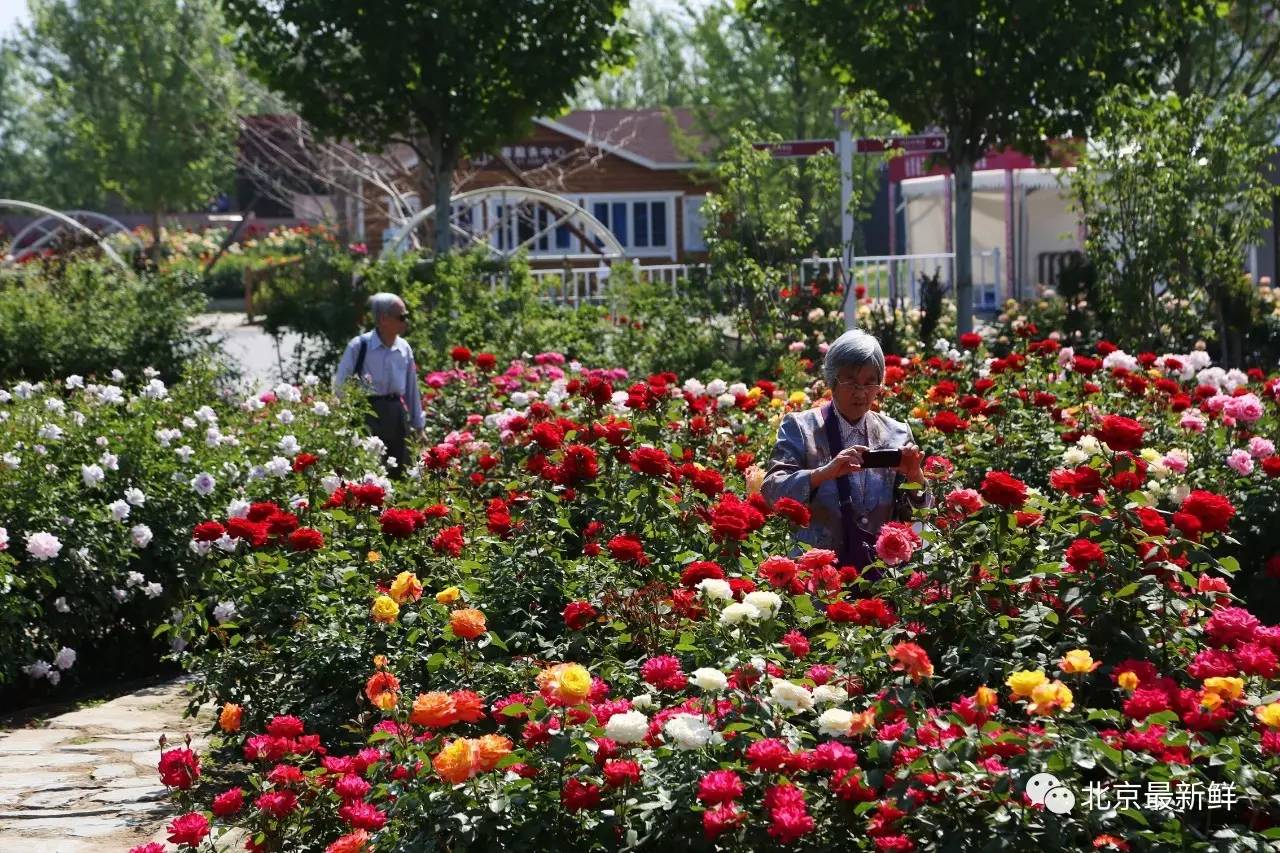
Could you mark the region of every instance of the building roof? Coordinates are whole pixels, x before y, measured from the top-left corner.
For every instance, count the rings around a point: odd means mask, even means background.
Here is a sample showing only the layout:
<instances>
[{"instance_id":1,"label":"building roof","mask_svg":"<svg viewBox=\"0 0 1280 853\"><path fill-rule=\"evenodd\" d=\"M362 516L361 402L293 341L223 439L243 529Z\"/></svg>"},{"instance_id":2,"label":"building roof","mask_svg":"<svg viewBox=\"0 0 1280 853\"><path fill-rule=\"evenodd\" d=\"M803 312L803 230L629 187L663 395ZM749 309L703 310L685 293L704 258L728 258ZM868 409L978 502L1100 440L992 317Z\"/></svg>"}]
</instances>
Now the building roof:
<instances>
[{"instance_id":1,"label":"building roof","mask_svg":"<svg viewBox=\"0 0 1280 853\"><path fill-rule=\"evenodd\" d=\"M555 119L535 119L537 124L565 134L652 169L690 169L697 162L679 147L673 127L695 139L699 154L708 155L714 147L714 141L702 134L697 126L695 115L690 108L666 108L576 110Z\"/></svg>"}]
</instances>

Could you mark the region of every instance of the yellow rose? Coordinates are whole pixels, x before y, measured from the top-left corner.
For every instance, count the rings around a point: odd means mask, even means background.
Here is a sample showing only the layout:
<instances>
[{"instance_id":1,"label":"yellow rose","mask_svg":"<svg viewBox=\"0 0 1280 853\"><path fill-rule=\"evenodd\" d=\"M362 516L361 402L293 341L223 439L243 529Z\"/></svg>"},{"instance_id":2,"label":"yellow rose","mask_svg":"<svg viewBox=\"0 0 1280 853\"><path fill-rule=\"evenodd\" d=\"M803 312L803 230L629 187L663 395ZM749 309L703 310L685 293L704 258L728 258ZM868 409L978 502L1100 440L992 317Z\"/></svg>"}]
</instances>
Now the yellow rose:
<instances>
[{"instance_id":1,"label":"yellow rose","mask_svg":"<svg viewBox=\"0 0 1280 853\"><path fill-rule=\"evenodd\" d=\"M755 386L748 391L746 396L751 399L758 399L763 393L763 389L757 386Z\"/></svg>"},{"instance_id":2,"label":"yellow rose","mask_svg":"<svg viewBox=\"0 0 1280 853\"><path fill-rule=\"evenodd\" d=\"M1205 690L1228 699L1238 699L1242 697L1244 688L1244 680L1237 677L1211 677L1205 679L1203 683Z\"/></svg>"},{"instance_id":3,"label":"yellow rose","mask_svg":"<svg viewBox=\"0 0 1280 853\"><path fill-rule=\"evenodd\" d=\"M376 551L370 551L367 555L367 562L372 563L377 563L381 560L381 556L380 552Z\"/></svg>"},{"instance_id":4,"label":"yellow rose","mask_svg":"<svg viewBox=\"0 0 1280 853\"><path fill-rule=\"evenodd\" d=\"M774 398L769 401L769 405L771 409L775 409L782 408L786 403L780 398Z\"/></svg>"},{"instance_id":5,"label":"yellow rose","mask_svg":"<svg viewBox=\"0 0 1280 853\"><path fill-rule=\"evenodd\" d=\"M398 574L390 586L390 595L398 605L410 599L415 601L421 596L423 587L414 573L405 571Z\"/></svg>"},{"instance_id":6,"label":"yellow rose","mask_svg":"<svg viewBox=\"0 0 1280 853\"><path fill-rule=\"evenodd\" d=\"M579 664L568 664L560 671L558 680L560 697L565 700L577 703L582 701L589 695L592 684L591 674Z\"/></svg>"},{"instance_id":7,"label":"yellow rose","mask_svg":"<svg viewBox=\"0 0 1280 853\"><path fill-rule=\"evenodd\" d=\"M386 595L379 595L375 600L371 609L371 614L375 621L386 623L390 623L395 621L398 616L399 610L399 605L390 597Z\"/></svg>"},{"instance_id":8,"label":"yellow rose","mask_svg":"<svg viewBox=\"0 0 1280 853\"><path fill-rule=\"evenodd\" d=\"M1200 697L1200 704L1202 708L1208 711L1212 711L1221 706L1223 699L1218 693L1206 690Z\"/></svg>"},{"instance_id":9,"label":"yellow rose","mask_svg":"<svg viewBox=\"0 0 1280 853\"><path fill-rule=\"evenodd\" d=\"M1117 680L1118 685L1127 692L1133 692L1138 686L1140 682L1139 678L1135 672L1127 670L1118 675Z\"/></svg>"},{"instance_id":10,"label":"yellow rose","mask_svg":"<svg viewBox=\"0 0 1280 853\"><path fill-rule=\"evenodd\" d=\"M1033 689L1030 702L1027 709L1029 713L1042 716L1050 715L1059 710L1070 711L1074 702L1073 695L1068 687L1060 681L1056 680L1051 683L1043 683L1038 685Z\"/></svg>"},{"instance_id":11,"label":"yellow rose","mask_svg":"<svg viewBox=\"0 0 1280 853\"><path fill-rule=\"evenodd\" d=\"M459 588L455 586L450 586L437 593L435 597L437 602L441 604L450 604L459 600L461 596Z\"/></svg>"},{"instance_id":12,"label":"yellow rose","mask_svg":"<svg viewBox=\"0 0 1280 853\"><path fill-rule=\"evenodd\" d=\"M1280 729L1280 702L1274 702L1267 705L1259 706L1255 709L1255 714L1260 721L1265 725L1271 728Z\"/></svg>"},{"instance_id":13,"label":"yellow rose","mask_svg":"<svg viewBox=\"0 0 1280 853\"><path fill-rule=\"evenodd\" d=\"M998 699L996 691L984 685L976 689L974 696L975 706L981 709L985 709L993 706L997 703Z\"/></svg>"},{"instance_id":14,"label":"yellow rose","mask_svg":"<svg viewBox=\"0 0 1280 853\"><path fill-rule=\"evenodd\" d=\"M760 493L766 473L764 469L756 465L750 465L744 473L748 495Z\"/></svg>"},{"instance_id":15,"label":"yellow rose","mask_svg":"<svg viewBox=\"0 0 1280 853\"><path fill-rule=\"evenodd\" d=\"M1031 696L1035 688L1047 682L1047 677L1043 670L1034 671L1018 671L1014 673L1007 679L1006 683L1012 691L1015 698L1026 698Z\"/></svg>"},{"instance_id":16,"label":"yellow rose","mask_svg":"<svg viewBox=\"0 0 1280 853\"><path fill-rule=\"evenodd\" d=\"M1082 674L1091 672L1100 666L1100 662L1094 662L1089 651L1081 649L1076 649L1067 652L1060 662L1060 669L1066 674Z\"/></svg>"},{"instance_id":17,"label":"yellow rose","mask_svg":"<svg viewBox=\"0 0 1280 853\"><path fill-rule=\"evenodd\" d=\"M794 391L789 395L788 402L791 404L796 406L803 405L808 399L804 391Z\"/></svg>"}]
</instances>

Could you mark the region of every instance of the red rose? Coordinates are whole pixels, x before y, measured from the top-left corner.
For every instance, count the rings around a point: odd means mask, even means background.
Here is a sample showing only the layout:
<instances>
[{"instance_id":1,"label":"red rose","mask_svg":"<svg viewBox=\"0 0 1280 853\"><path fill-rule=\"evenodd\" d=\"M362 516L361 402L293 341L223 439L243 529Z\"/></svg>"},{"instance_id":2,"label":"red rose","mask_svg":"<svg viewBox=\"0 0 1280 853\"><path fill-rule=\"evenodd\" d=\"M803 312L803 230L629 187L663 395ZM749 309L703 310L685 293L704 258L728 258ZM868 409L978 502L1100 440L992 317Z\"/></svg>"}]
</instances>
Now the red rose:
<instances>
[{"instance_id":1,"label":"red rose","mask_svg":"<svg viewBox=\"0 0 1280 853\"><path fill-rule=\"evenodd\" d=\"M355 498L358 504L364 506L381 506L385 498L385 490L380 486L374 483L362 483L350 485L350 492Z\"/></svg>"},{"instance_id":2,"label":"red rose","mask_svg":"<svg viewBox=\"0 0 1280 853\"><path fill-rule=\"evenodd\" d=\"M310 528L299 528L288 535L288 545L292 550L302 552L319 550L325 545L324 535L318 530Z\"/></svg>"},{"instance_id":3,"label":"red rose","mask_svg":"<svg viewBox=\"0 0 1280 853\"><path fill-rule=\"evenodd\" d=\"M562 614L567 627L571 630L577 631L583 629L598 616L596 609L587 601L574 601L565 606Z\"/></svg>"},{"instance_id":4,"label":"red rose","mask_svg":"<svg viewBox=\"0 0 1280 853\"><path fill-rule=\"evenodd\" d=\"M252 522L245 518L229 518L226 527L229 536L247 541L254 547L260 547L266 544L269 536L269 531L266 523Z\"/></svg>"},{"instance_id":5,"label":"red rose","mask_svg":"<svg viewBox=\"0 0 1280 853\"><path fill-rule=\"evenodd\" d=\"M735 801L743 797L744 789L741 779L737 773L731 770L715 770L705 774L700 781L698 791L696 796L699 801L711 805Z\"/></svg>"},{"instance_id":6,"label":"red rose","mask_svg":"<svg viewBox=\"0 0 1280 853\"><path fill-rule=\"evenodd\" d=\"M567 484L572 485L597 478L599 471L597 455L594 449L586 445L580 444L571 444L565 449L562 469Z\"/></svg>"},{"instance_id":7,"label":"red rose","mask_svg":"<svg viewBox=\"0 0 1280 853\"><path fill-rule=\"evenodd\" d=\"M531 432L531 440L546 450L556 450L561 446L564 436L564 430L556 423L545 421L535 424Z\"/></svg>"},{"instance_id":8,"label":"red rose","mask_svg":"<svg viewBox=\"0 0 1280 853\"><path fill-rule=\"evenodd\" d=\"M264 522L272 516L278 513L282 512L282 508L272 502L257 502L252 503L247 513L247 519L252 522Z\"/></svg>"},{"instance_id":9,"label":"red rose","mask_svg":"<svg viewBox=\"0 0 1280 853\"><path fill-rule=\"evenodd\" d=\"M201 775L200 763L197 755L191 749L175 749L162 753L158 765L158 769L161 782L168 787L184 790L188 790Z\"/></svg>"},{"instance_id":10,"label":"red rose","mask_svg":"<svg viewBox=\"0 0 1280 853\"><path fill-rule=\"evenodd\" d=\"M1201 490L1193 490L1182 503L1181 511L1195 516L1200 523L1202 530L1218 532L1226 532L1231 517L1235 514L1235 509L1227 498L1217 494Z\"/></svg>"},{"instance_id":11,"label":"red rose","mask_svg":"<svg viewBox=\"0 0 1280 853\"><path fill-rule=\"evenodd\" d=\"M212 802L211 808L214 815L220 817L228 817L240 811L243 807L245 800L245 791L239 787L234 787L216 796Z\"/></svg>"},{"instance_id":12,"label":"red rose","mask_svg":"<svg viewBox=\"0 0 1280 853\"><path fill-rule=\"evenodd\" d=\"M1020 528L1025 528L1037 526L1043 522L1043 514L1031 511L1015 511L1015 525Z\"/></svg>"},{"instance_id":13,"label":"red rose","mask_svg":"<svg viewBox=\"0 0 1280 853\"><path fill-rule=\"evenodd\" d=\"M1070 566L1078 571L1083 571L1093 564L1106 564L1106 554L1097 544L1089 540L1080 538L1073 541L1066 550L1065 559Z\"/></svg>"},{"instance_id":14,"label":"red rose","mask_svg":"<svg viewBox=\"0 0 1280 853\"><path fill-rule=\"evenodd\" d=\"M303 722L297 716L287 715L277 715L270 720L267 726L267 734L274 737L285 738L296 738L302 736L305 730Z\"/></svg>"},{"instance_id":15,"label":"red rose","mask_svg":"<svg viewBox=\"0 0 1280 853\"><path fill-rule=\"evenodd\" d=\"M711 510L710 516L713 538L719 541L743 541L753 532L763 526L765 519L763 514L748 502L743 502L732 494L725 494Z\"/></svg>"},{"instance_id":16,"label":"red rose","mask_svg":"<svg viewBox=\"0 0 1280 853\"><path fill-rule=\"evenodd\" d=\"M186 845L197 847L209 833L210 827L208 819L198 812L191 812L174 819L168 826L168 841L175 844Z\"/></svg>"},{"instance_id":17,"label":"red rose","mask_svg":"<svg viewBox=\"0 0 1280 853\"><path fill-rule=\"evenodd\" d=\"M677 658L670 655L664 655L648 658L643 664L641 670L641 676L648 683L660 689L677 690L683 689L686 685L686 677Z\"/></svg>"},{"instance_id":18,"label":"red rose","mask_svg":"<svg viewBox=\"0 0 1280 853\"><path fill-rule=\"evenodd\" d=\"M639 784L641 772L640 764L633 760L609 760L604 763L602 770L607 784L610 788L615 788Z\"/></svg>"},{"instance_id":19,"label":"red rose","mask_svg":"<svg viewBox=\"0 0 1280 853\"><path fill-rule=\"evenodd\" d=\"M1280 477L1280 454L1275 454L1262 460L1261 467L1264 472L1268 477L1275 478Z\"/></svg>"},{"instance_id":20,"label":"red rose","mask_svg":"<svg viewBox=\"0 0 1280 853\"><path fill-rule=\"evenodd\" d=\"M669 473L671 464L669 455L663 450L646 445L631 450L629 463L634 472L662 477Z\"/></svg>"},{"instance_id":21,"label":"red rose","mask_svg":"<svg viewBox=\"0 0 1280 853\"><path fill-rule=\"evenodd\" d=\"M418 524L418 514L409 509L389 508L383 510L379 518L382 534L394 538L407 538L413 534Z\"/></svg>"},{"instance_id":22,"label":"red rose","mask_svg":"<svg viewBox=\"0 0 1280 853\"><path fill-rule=\"evenodd\" d=\"M1005 472L999 471L992 471L987 473L980 487L983 497L990 503L1006 508L1015 509L1020 508L1026 503L1027 488L1026 484Z\"/></svg>"},{"instance_id":23,"label":"red rose","mask_svg":"<svg viewBox=\"0 0 1280 853\"><path fill-rule=\"evenodd\" d=\"M811 512L807 506L789 497L781 497L772 506L773 512L789 520L797 527L808 527L811 520Z\"/></svg>"},{"instance_id":24,"label":"red rose","mask_svg":"<svg viewBox=\"0 0 1280 853\"><path fill-rule=\"evenodd\" d=\"M982 344L982 338L980 334L970 332L960 335L959 342L964 349L971 350L975 350Z\"/></svg>"},{"instance_id":25,"label":"red rose","mask_svg":"<svg viewBox=\"0 0 1280 853\"><path fill-rule=\"evenodd\" d=\"M260 811L265 812L278 819L283 819L293 812L297 806L297 796L293 791L285 790L283 791L273 791L261 794L255 801L255 805Z\"/></svg>"},{"instance_id":26,"label":"red rose","mask_svg":"<svg viewBox=\"0 0 1280 853\"><path fill-rule=\"evenodd\" d=\"M460 363L465 363L470 361L472 357L471 351L466 346L456 346L451 349L450 354L453 361Z\"/></svg>"},{"instance_id":27,"label":"red rose","mask_svg":"<svg viewBox=\"0 0 1280 853\"><path fill-rule=\"evenodd\" d=\"M593 783L583 782L577 778L570 778L564 784L561 794L561 802L566 811L570 813L597 808L601 801L601 788Z\"/></svg>"},{"instance_id":28,"label":"red rose","mask_svg":"<svg viewBox=\"0 0 1280 853\"><path fill-rule=\"evenodd\" d=\"M643 550L643 544L638 537L625 534L619 534L610 539L607 545L611 555L616 561L633 563L639 566L648 565L649 561Z\"/></svg>"},{"instance_id":29,"label":"red rose","mask_svg":"<svg viewBox=\"0 0 1280 853\"><path fill-rule=\"evenodd\" d=\"M724 579L725 575L723 570L717 563L709 561L696 561L689 564L683 571L681 577L681 585L688 588L694 588L704 579Z\"/></svg>"},{"instance_id":30,"label":"red rose","mask_svg":"<svg viewBox=\"0 0 1280 853\"><path fill-rule=\"evenodd\" d=\"M736 828L746 821L747 814L739 810L734 802L726 802L705 811L703 815L704 836L708 841L712 841L722 834ZM860 285L857 289L866 290Z\"/></svg>"},{"instance_id":31,"label":"red rose","mask_svg":"<svg viewBox=\"0 0 1280 853\"><path fill-rule=\"evenodd\" d=\"M1111 450L1115 452L1136 450L1142 446L1145 429L1138 421L1127 417L1116 415L1106 415L1102 419L1094 434L1100 440L1106 443Z\"/></svg>"},{"instance_id":32,"label":"red rose","mask_svg":"<svg viewBox=\"0 0 1280 853\"><path fill-rule=\"evenodd\" d=\"M206 542L214 542L223 536L226 531L222 524L216 521L204 521L197 524L193 531L192 538L197 541Z\"/></svg>"},{"instance_id":33,"label":"red rose","mask_svg":"<svg viewBox=\"0 0 1280 853\"><path fill-rule=\"evenodd\" d=\"M432 546L437 552L446 553L454 557L460 556L465 542L463 534L464 528L461 524L442 529L432 540Z\"/></svg>"},{"instance_id":34,"label":"red rose","mask_svg":"<svg viewBox=\"0 0 1280 853\"><path fill-rule=\"evenodd\" d=\"M807 656L811 648L809 641L798 629L792 629L781 638L780 642L785 645L794 657L801 658Z\"/></svg>"},{"instance_id":35,"label":"red rose","mask_svg":"<svg viewBox=\"0 0 1280 853\"><path fill-rule=\"evenodd\" d=\"M776 589L786 589L797 576L797 567L794 561L786 557L771 556L758 567L758 574Z\"/></svg>"},{"instance_id":36,"label":"red rose","mask_svg":"<svg viewBox=\"0 0 1280 853\"><path fill-rule=\"evenodd\" d=\"M724 489L724 479L717 471L707 468L698 468L692 465L686 465L683 470L688 477L691 485L694 489L710 498L716 498Z\"/></svg>"},{"instance_id":37,"label":"red rose","mask_svg":"<svg viewBox=\"0 0 1280 853\"><path fill-rule=\"evenodd\" d=\"M295 457L292 464L292 471L300 473L306 470L318 461L319 457L310 453L302 452Z\"/></svg>"}]
</instances>

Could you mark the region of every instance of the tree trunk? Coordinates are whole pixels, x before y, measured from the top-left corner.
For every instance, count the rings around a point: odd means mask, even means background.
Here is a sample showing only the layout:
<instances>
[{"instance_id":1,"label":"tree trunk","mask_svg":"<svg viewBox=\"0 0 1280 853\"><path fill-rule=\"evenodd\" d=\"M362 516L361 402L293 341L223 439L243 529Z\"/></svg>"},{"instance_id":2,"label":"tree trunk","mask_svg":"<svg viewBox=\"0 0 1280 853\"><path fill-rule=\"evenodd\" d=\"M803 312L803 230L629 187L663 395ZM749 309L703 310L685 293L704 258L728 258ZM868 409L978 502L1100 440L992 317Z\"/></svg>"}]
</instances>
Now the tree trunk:
<instances>
[{"instance_id":1,"label":"tree trunk","mask_svg":"<svg viewBox=\"0 0 1280 853\"><path fill-rule=\"evenodd\" d=\"M955 189L954 235L955 269L956 279L955 296L957 311L957 334L962 335L973 331L973 281L971 240L972 222L973 160L965 153L954 163Z\"/></svg>"},{"instance_id":2,"label":"tree trunk","mask_svg":"<svg viewBox=\"0 0 1280 853\"><path fill-rule=\"evenodd\" d=\"M448 254L451 248L451 213L452 181L457 162L457 152L453 147L442 142L433 140L431 149L434 186L434 203L435 207L434 228L434 249L437 256Z\"/></svg>"},{"instance_id":3,"label":"tree trunk","mask_svg":"<svg viewBox=\"0 0 1280 853\"><path fill-rule=\"evenodd\" d=\"M160 263L162 246L161 239L161 222L162 212L158 210L152 211L152 224L153 238L149 253L151 258L151 262L154 267L158 268Z\"/></svg>"}]
</instances>

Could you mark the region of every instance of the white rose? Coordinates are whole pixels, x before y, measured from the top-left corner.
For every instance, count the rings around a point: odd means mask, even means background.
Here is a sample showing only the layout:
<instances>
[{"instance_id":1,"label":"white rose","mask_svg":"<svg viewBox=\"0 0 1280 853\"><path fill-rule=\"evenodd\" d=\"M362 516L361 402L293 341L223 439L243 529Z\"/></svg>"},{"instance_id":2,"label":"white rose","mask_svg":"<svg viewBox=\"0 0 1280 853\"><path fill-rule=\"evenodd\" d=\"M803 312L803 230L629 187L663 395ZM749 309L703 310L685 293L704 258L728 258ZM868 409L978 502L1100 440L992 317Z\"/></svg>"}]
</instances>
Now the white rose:
<instances>
[{"instance_id":1,"label":"white rose","mask_svg":"<svg viewBox=\"0 0 1280 853\"><path fill-rule=\"evenodd\" d=\"M717 397L727 391L728 385L724 380L716 378L706 385L706 392L709 396L713 396Z\"/></svg>"},{"instance_id":2,"label":"white rose","mask_svg":"<svg viewBox=\"0 0 1280 853\"><path fill-rule=\"evenodd\" d=\"M630 701L633 708L639 710L647 710L652 708L654 704L653 696L648 693L641 693L631 699Z\"/></svg>"},{"instance_id":3,"label":"white rose","mask_svg":"<svg viewBox=\"0 0 1280 853\"><path fill-rule=\"evenodd\" d=\"M723 579L707 578L698 583L697 587L709 600L732 600L732 589L729 583Z\"/></svg>"},{"instance_id":4,"label":"white rose","mask_svg":"<svg viewBox=\"0 0 1280 853\"><path fill-rule=\"evenodd\" d=\"M102 468L95 464L90 465L81 465L81 471L82 479L85 486L91 488L101 482L105 479L105 474Z\"/></svg>"},{"instance_id":5,"label":"white rose","mask_svg":"<svg viewBox=\"0 0 1280 853\"><path fill-rule=\"evenodd\" d=\"M774 702L792 711L812 710L814 704L814 697L808 690L787 680L774 677L770 695Z\"/></svg>"},{"instance_id":6,"label":"white rose","mask_svg":"<svg viewBox=\"0 0 1280 853\"><path fill-rule=\"evenodd\" d=\"M832 736L848 735L853 722L853 715L850 711L839 708L830 708L822 713L818 719L818 727L821 734Z\"/></svg>"},{"instance_id":7,"label":"white rose","mask_svg":"<svg viewBox=\"0 0 1280 853\"><path fill-rule=\"evenodd\" d=\"M725 607L720 613L719 622L724 625L735 625L741 623L744 619L754 621L760 618L760 611L750 603L744 602L740 603L736 602Z\"/></svg>"},{"instance_id":8,"label":"white rose","mask_svg":"<svg viewBox=\"0 0 1280 853\"><path fill-rule=\"evenodd\" d=\"M108 509L113 519L118 522L123 522L129 517L132 507L124 500L120 499L115 501L108 505Z\"/></svg>"},{"instance_id":9,"label":"white rose","mask_svg":"<svg viewBox=\"0 0 1280 853\"><path fill-rule=\"evenodd\" d=\"M213 615L219 624L223 624L231 619L236 615L237 611L235 604L232 602L223 601L216 605L213 611Z\"/></svg>"},{"instance_id":10,"label":"white rose","mask_svg":"<svg viewBox=\"0 0 1280 853\"><path fill-rule=\"evenodd\" d=\"M145 548L153 540L153 532L146 524L138 524L131 528L131 537L134 545L139 548Z\"/></svg>"},{"instance_id":11,"label":"white rose","mask_svg":"<svg viewBox=\"0 0 1280 853\"><path fill-rule=\"evenodd\" d=\"M282 424L287 426L293 423L296 418L291 410L282 410L276 416L278 421Z\"/></svg>"},{"instance_id":12,"label":"white rose","mask_svg":"<svg viewBox=\"0 0 1280 853\"><path fill-rule=\"evenodd\" d=\"M60 613L69 613L71 609L67 602L65 597L61 596L56 598L53 605L56 611Z\"/></svg>"},{"instance_id":13,"label":"white rose","mask_svg":"<svg viewBox=\"0 0 1280 853\"><path fill-rule=\"evenodd\" d=\"M781 606L782 601L779 595L770 591L758 590L744 595L744 602L753 606L760 612L760 618L770 619L777 614Z\"/></svg>"},{"instance_id":14,"label":"white rose","mask_svg":"<svg viewBox=\"0 0 1280 853\"><path fill-rule=\"evenodd\" d=\"M200 496L208 496L216 489L216 481L214 477L207 472L199 472L190 482L192 487Z\"/></svg>"},{"instance_id":15,"label":"white rose","mask_svg":"<svg viewBox=\"0 0 1280 853\"><path fill-rule=\"evenodd\" d=\"M130 505L139 507L145 505L146 496L139 488L129 488L125 490L125 499Z\"/></svg>"},{"instance_id":16,"label":"white rose","mask_svg":"<svg viewBox=\"0 0 1280 853\"><path fill-rule=\"evenodd\" d=\"M649 722L647 717L639 711L631 710L610 717L604 728L605 736L621 744L633 744L642 742L647 734Z\"/></svg>"},{"instance_id":17,"label":"white rose","mask_svg":"<svg viewBox=\"0 0 1280 853\"><path fill-rule=\"evenodd\" d=\"M152 582L143 587L144 592L148 598L158 598L163 592L163 588L161 584L157 582Z\"/></svg>"},{"instance_id":18,"label":"white rose","mask_svg":"<svg viewBox=\"0 0 1280 853\"><path fill-rule=\"evenodd\" d=\"M689 682L707 692L721 692L728 688L728 681L724 673L717 669L704 667L694 671L689 678Z\"/></svg>"},{"instance_id":19,"label":"white rose","mask_svg":"<svg viewBox=\"0 0 1280 853\"><path fill-rule=\"evenodd\" d=\"M815 702L825 704L833 704L837 705L842 704L848 699L848 694L845 689L828 684L816 686L813 691L813 695Z\"/></svg>"},{"instance_id":20,"label":"white rose","mask_svg":"<svg viewBox=\"0 0 1280 853\"><path fill-rule=\"evenodd\" d=\"M57 556L62 548L62 544L58 538L49 532L37 532L26 535L27 552L34 558L40 560L48 560Z\"/></svg>"},{"instance_id":21,"label":"white rose","mask_svg":"<svg viewBox=\"0 0 1280 853\"><path fill-rule=\"evenodd\" d=\"M59 670L66 670L73 666L76 660L76 651L67 647L62 647L55 657L54 664Z\"/></svg>"},{"instance_id":22,"label":"white rose","mask_svg":"<svg viewBox=\"0 0 1280 853\"><path fill-rule=\"evenodd\" d=\"M664 733L673 740L676 747L683 750L691 750L701 748L710 742L713 732L709 725L701 716L685 713L675 715L667 721L663 729Z\"/></svg>"},{"instance_id":23,"label":"white rose","mask_svg":"<svg viewBox=\"0 0 1280 853\"><path fill-rule=\"evenodd\" d=\"M227 505L226 514L228 518L243 518L247 517L250 507L250 503L243 500L237 499L232 501Z\"/></svg>"},{"instance_id":24,"label":"white rose","mask_svg":"<svg viewBox=\"0 0 1280 853\"><path fill-rule=\"evenodd\" d=\"M317 401L312 408L312 413L317 416L322 417L328 416L331 412L330 407L323 401Z\"/></svg>"},{"instance_id":25,"label":"white rose","mask_svg":"<svg viewBox=\"0 0 1280 853\"><path fill-rule=\"evenodd\" d=\"M34 679L45 678L52 668L50 664L44 661L36 661L23 668L25 674Z\"/></svg>"}]
</instances>

